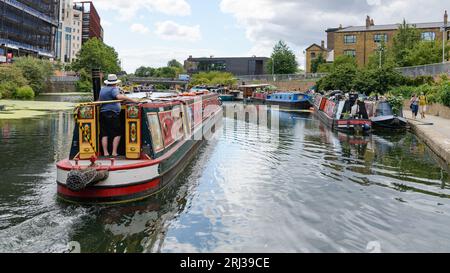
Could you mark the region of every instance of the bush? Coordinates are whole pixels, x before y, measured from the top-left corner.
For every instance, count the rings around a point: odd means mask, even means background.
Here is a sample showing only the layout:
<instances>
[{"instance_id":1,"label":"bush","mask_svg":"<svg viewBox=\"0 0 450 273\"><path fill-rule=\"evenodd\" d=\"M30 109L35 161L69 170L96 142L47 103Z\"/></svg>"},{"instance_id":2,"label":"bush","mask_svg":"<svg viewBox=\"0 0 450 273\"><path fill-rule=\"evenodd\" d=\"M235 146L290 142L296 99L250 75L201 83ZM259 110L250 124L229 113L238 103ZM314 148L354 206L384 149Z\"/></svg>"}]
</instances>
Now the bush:
<instances>
[{"instance_id":1,"label":"bush","mask_svg":"<svg viewBox=\"0 0 450 273\"><path fill-rule=\"evenodd\" d=\"M440 102L444 105L450 107L450 82L446 82L441 85L439 93L440 93Z\"/></svg>"},{"instance_id":2,"label":"bush","mask_svg":"<svg viewBox=\"0 0 450 273\"><path fill-rule=\"evenodd\" d=\"M2 98L7 99L12 98L17 88L24 86L28 84L28 82L23 75L21 70L13 66L9 65L2 65L0 68L0 93Z\"/></svg>"},{"instance_id":3,"label":"bush","mask_svg":"<svg viewBox=\"0 0 450 273\"><path fill-rule=\"evenodd\" d=\"M15 91L14 97L18 99L22 99L26 100L33 99L35 95L34 91L33 90L30 86L25 86L17 88L16 93Z\"/></svg>"},{"instance_id":4,"label":"bush","mask_svg":"<svg viewBox=\"0 0 450 273\"><path fill-rule=\"evenodd\" d=\"M49 61L45 60L38 59L33 57L21 57L15 59L13 65L21 70L25 78L28 80L30 87L38 93L42 92L45 88L45 84L48 78L52 76L54 71L53 66Z\"/></svg>"},{"instance_id":5,"label":"bush","mask_svg":"<svg viewBox=\"0 0 450 273\"><path fill-rule=\"evenodd\" d=\"M78 81L77 81L75 85L78 92L91 92L92 90L92 85L90 81L86 81L80 80Z\"/></svg>"}]
</instances>

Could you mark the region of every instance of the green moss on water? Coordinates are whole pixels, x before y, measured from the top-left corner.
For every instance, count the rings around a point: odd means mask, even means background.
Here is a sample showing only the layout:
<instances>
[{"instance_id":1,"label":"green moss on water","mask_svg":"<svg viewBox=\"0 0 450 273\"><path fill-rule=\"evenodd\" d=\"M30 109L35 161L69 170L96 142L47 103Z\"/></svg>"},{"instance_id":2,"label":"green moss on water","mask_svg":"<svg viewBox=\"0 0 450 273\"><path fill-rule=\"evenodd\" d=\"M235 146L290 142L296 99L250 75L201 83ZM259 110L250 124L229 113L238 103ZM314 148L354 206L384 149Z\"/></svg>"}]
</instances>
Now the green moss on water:
<instances>
[{"instance_id":1,"label":"green moss on water","mask_svg":"<svg viewBox=\"0 0 450 273\"><path fill-rule=\"evenodd\" d=\"M64 111L69 111L73 109L75 105L74 103L62 102L31 101L7 100L0 100L0 105L5 105L5 110L0 112L0 120L18 119L22 119L33 118L48 114L53 112Z\"/></svg>"}]
</instances>

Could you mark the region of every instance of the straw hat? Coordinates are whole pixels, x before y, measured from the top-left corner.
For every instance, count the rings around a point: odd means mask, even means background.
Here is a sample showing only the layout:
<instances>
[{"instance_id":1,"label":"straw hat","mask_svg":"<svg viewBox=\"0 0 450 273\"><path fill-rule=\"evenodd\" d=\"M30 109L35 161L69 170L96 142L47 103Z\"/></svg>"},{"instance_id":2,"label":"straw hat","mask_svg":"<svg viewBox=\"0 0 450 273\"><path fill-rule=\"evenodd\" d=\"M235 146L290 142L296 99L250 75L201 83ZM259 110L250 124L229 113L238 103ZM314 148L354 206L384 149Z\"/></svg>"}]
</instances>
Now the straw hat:
<instances>
[{"instance_id":1,"label":"straw hat","mask_svg":"<svg viewBox=\"0 0 450 273\"><path fill-rule=\"evenodd\" d=\"M107 80L106 80L103 82L107 85L114 85L122 82L118 79L117 75L113 74L109 74Z\"/></svg>"}]
</instances>

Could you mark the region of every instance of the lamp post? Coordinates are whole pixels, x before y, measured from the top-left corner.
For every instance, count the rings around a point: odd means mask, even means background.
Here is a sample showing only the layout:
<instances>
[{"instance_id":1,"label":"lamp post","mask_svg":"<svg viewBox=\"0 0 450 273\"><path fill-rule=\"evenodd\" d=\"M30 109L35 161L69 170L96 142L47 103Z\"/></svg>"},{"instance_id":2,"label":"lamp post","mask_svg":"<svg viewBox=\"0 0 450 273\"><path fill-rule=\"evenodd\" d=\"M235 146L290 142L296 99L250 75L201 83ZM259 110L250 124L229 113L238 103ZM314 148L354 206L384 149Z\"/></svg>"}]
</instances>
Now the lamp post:
<instances>
[{"instance_id":1,"label":"lamp post","mask_svg":"<svg viewBox=\"0 0 450 273\"><path fill-rule=\"evenodd\" d=\"M446 25L444 25L441 29L443 35L442 38L442 59L444 64L446 62L445 55L446 51L445 53L446 38L445 35L450 28Z\"/></svg>"},{"instance_id":2,"label":"lamp post","mask_svg":"<svg viewBox=\"0 0 450 273\"><path fill-rule=\"evenodd\" d=\"M384 51L384 47L381 45L380 44L378 48L379 54L379 67L381 70L382 66L382 54Z\"/></svg>"}]
</instances>

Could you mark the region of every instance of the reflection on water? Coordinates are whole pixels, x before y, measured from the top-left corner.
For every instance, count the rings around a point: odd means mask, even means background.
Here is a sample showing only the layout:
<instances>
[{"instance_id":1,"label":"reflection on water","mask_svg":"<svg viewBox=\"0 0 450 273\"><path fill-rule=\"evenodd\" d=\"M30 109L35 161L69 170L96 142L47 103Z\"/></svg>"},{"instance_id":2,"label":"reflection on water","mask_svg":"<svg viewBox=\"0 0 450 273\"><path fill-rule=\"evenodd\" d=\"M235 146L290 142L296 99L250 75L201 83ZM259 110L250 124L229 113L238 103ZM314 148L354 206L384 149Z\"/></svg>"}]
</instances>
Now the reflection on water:
<instances>
[{"instance_id":1,"label":"reflection on water","mask_svg":"<svg viewBox=\"0 0 450 273\"><path fill-rule=\"evenodd\" d=\"M83 252L339 252L365 252L368 242L380 241L382 251L450 251L449 208L450 203L449 172L420 140L408 133L356 137L332 132L312 116L280 112L280 128L278 141L266 141L274 138L273 131L243 122L234 123L225 118L223 133L219 139L205 144L198 155L170 187L158 195L142 202L112 207L77 207L56 201L55 162L67 156L73 128L71 113L61 113L49 117L23 121L0 121L1 170L0 187L0 252L12 251L25 252L61 252L66 250L69 241L79 241Z\"/></svg>"}]
</instances>

